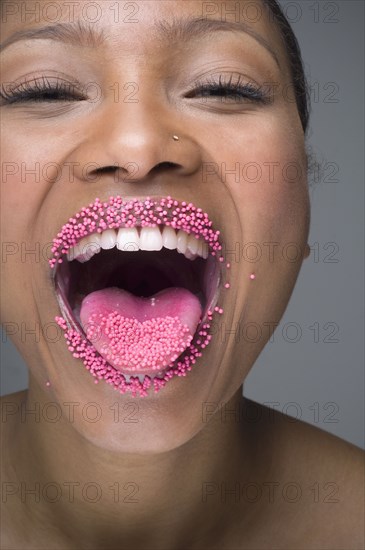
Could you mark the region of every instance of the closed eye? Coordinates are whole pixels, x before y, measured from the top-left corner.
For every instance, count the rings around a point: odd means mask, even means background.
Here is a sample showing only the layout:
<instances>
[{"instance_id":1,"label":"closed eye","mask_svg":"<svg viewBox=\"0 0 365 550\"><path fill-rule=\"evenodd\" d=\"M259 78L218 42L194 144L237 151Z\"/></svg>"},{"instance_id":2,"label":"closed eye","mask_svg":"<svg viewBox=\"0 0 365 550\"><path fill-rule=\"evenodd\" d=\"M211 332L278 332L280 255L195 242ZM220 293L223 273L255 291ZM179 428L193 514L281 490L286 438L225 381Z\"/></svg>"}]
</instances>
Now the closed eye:
<instances>
[{"instance_id":1,"label":"closed eye","mask_svg":"<svg viewBox=\"0 0 365 550\"><path fill-rule=\"evenodd\" d=\"M31 81L26 81L16 87L2 85L0 95L3 104L29 103L38 102L62 102L81 101L87 99L85 95L78 91L75 85L69 82L59 79L53 82L44 77L40 79L35 79Z\"/></svg>"}]
</instances>

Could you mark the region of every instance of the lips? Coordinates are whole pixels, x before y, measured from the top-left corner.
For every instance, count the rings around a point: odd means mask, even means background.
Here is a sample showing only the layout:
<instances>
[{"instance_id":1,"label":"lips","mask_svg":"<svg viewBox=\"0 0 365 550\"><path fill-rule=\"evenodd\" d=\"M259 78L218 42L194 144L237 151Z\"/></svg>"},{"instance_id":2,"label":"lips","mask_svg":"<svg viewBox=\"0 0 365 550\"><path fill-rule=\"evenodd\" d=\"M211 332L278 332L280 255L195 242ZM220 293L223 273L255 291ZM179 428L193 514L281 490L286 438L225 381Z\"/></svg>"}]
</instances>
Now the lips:
<instances>
[{"instance_id":1,"label":"lips","mask_svg":"<svg viewBox=\"0 0 365 550\"><path fill-rule=\"evenodd\" d=\"M191 203L180 202L169 197L125 200L117 196L104 203L97 199L70 218L53 240L52 257L49 262L53 273L56 293L62 316L57 316L56 320L63 331L69 350L75 358L79 358L95 379L95 383L103 379L121 393L130 392L134 395L147 396L150 386L157 392L174 376L185 376L204 352L212 337L209 331L214 315L224 313L216 304L222 287L227 286L219 236L207 214Z\"/></svg>"}]
</instances>

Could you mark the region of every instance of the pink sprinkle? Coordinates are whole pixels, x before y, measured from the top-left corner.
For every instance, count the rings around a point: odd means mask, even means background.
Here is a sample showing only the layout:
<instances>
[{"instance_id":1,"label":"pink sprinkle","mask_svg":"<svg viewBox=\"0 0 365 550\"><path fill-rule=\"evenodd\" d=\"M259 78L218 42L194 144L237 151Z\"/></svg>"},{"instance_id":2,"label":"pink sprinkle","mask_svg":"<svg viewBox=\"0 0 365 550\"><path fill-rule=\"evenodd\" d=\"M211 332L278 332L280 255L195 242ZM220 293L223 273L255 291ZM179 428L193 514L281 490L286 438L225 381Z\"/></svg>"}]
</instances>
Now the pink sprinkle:
<instances>
[{"instance_id":1,"label":"pink sprinkle","mask_svg":"<svg viewBox=\"0 0 365 550\"><path fill-rule=\"evenodd\" d=\"M49 386L51 385L49 381L47 381L46 384L47 387L51 387Z\"/></svg>"},{"instance_id":2,"label":"pink sprinkle","mask_svg":"<svg viewBox=\"0 0 365 550\"><path fill-rule=\"evenodd\" d=\"M256 275L252 273L251 275L250 273L250 279L253 280L256 278Z\"/></svg>"},{"instance_id":3,"label":"pink sprinkle","mask_svg":"<svg viewBox=\"0 0 365 550\"><path fill-rule=\"evenodd\" d=\"M113 311L106 316L95 314L91 315L87 332L87 337L94 345L101 355L116 367L126 368L130 371L147 368L154 370L159 370L175 360L186 348L190 344L192 337L188 327L182 324L178 317L158 317L147 320L142 323L133 318L126 318Z\"/></svg>"},{"instance_id":4,"label":"pink sprinkle","mask_svg":"<svg viewBox=\"0 0 365 550\"><path fill-rule=\"evenodd\" d=\"M226 289L230 288L230 284L228 283L227 283L224 285Z\"/></svg>"}]
</instances>

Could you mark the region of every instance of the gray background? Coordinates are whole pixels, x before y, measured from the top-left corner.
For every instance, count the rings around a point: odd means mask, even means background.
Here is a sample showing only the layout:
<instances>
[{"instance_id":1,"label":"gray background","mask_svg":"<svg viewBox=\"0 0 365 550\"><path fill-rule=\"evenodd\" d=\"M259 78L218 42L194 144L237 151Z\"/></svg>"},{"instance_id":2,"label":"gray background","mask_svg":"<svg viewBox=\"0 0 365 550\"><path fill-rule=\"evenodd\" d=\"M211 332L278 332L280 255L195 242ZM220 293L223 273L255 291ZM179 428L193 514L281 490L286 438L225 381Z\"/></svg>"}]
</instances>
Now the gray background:
<instances>
[{"instance_id":1,"label":"gray background","mask_svg":"<svg viewBox=\"0 0 365 550\"><path fill-rule=\"evenodd\" d=\"M308 77L312 87L312 118L308 142L322 165L322 172L311 185L312 220L309 242L312 248L311 256L305 261L289 306L274 336L274 342L268 343L246 380L244 390L246 396L261 403L266 403L293 417L304 420L364 448L364 319L364 265L363 261L364 239L364 105L364 38L363 34L364 4L363 0L338 0L334 2L305 0L281 2L299 40ZM1 355L1 394L7 394L27 387L27 373L22 359L3 333Z\"/></svg>"}]
</instances>

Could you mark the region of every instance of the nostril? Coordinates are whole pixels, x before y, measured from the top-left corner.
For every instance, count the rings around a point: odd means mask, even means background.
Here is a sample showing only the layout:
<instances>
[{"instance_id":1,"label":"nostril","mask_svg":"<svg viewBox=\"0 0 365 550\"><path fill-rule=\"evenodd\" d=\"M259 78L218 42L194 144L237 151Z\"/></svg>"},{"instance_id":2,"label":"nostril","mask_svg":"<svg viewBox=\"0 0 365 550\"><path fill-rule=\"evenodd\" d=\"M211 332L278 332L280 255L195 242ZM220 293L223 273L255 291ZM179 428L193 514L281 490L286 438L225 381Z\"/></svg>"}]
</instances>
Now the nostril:
<instances>
[{"instance_id":1,"label":"nostril","mask_svg":"<svg viewBox=\"0 0 365 550\"><path fill-rule=\"evenodd\" d=\"M114 165L112 166L107 166L98 168L94 168L96 169L90 171L90 175L94 176L95 175L110 174L114 174L119 168L118 166Z\"/></svg>"},{"instance_id":2,"label":"nostril","mask_svg":"<svg viewBox=\"0 0 365 550\"><path fill-rule=\"evenodd\" d=\"M122 168L117 165L111 165L109 166L97 167L89 172L89 175L93 177L103 175L114 175ZM168 161L165 161L160 163L153 167L149 173L150 175L154 175L167 170L171 170L176 169L182 167L179 164Z\"/></svg>"},{"instance_id":3,"label":"nostril","mask_svg":"<svg viewBox=\"0 0 365 550\"><path fill-rule=\"evenodd\" d=\"M153 167L153 168L150 172L150 174L153 174L158 173L163 171L176 169L182 167L179 164L168 161L165 161L160 163Z\"/></svg>"}]
</instances>

